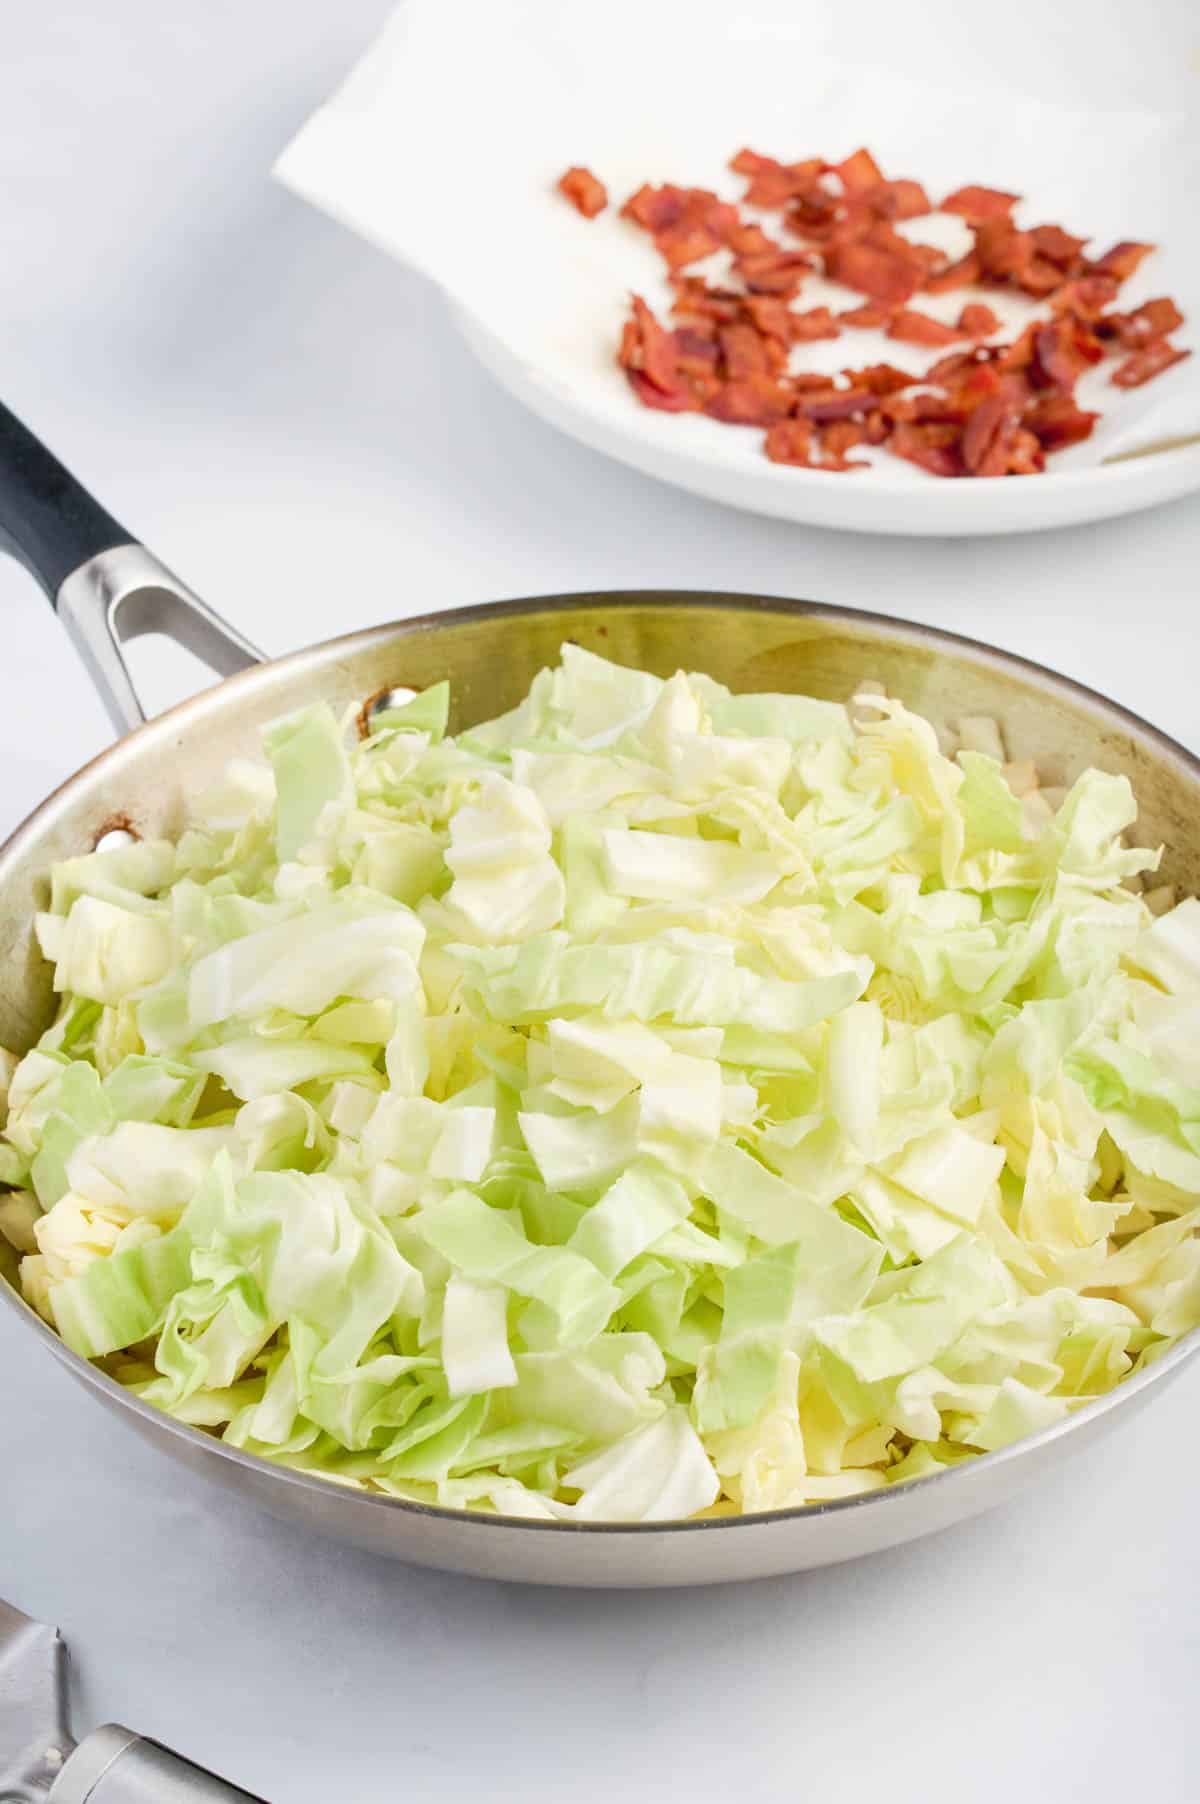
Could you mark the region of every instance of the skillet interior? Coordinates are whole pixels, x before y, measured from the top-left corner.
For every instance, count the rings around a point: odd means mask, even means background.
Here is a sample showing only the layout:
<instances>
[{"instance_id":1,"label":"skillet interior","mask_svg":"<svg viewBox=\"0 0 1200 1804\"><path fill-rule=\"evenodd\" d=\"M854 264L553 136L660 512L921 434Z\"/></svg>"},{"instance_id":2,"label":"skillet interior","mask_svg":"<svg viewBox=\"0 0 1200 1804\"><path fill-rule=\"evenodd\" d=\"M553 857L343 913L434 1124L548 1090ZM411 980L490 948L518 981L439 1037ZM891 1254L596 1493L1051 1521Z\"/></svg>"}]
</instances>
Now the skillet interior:
<instances>
[{"instance_id":1,"label":"skillet interior","mask_svg":"<svg viewBox=\"0 0 1200 1804\"><path fill-rule=\"evenodd\" d=\"M186 820L189 795L218 774L231 756L256 754L262 724L323 694L335 706L355 709L380 688L452 680L452 730L493 715L517 703L537 670L555 660L564 639L665 676L682 667L704 670L736 690L789 690L846 700L863 679L874 679L937 724L988 713L1002 721L1013 757L1033 757L1045 782L1068 783L1088 764L1129 775L1140 800L1139 840L1165 846L1162 878L1200 892L1200 760L1115 704L1033 664L926 627L814 604L724 594L648 593L537 598L422 617L328 641L225 681L145 726L98 758L51 796L0 851L0 1042L19 1051L29 1046L49 1021L54 1000L30 931L33 912L46 902L46 873L53 860L89 849L115 812L127 815L141 835L177 834ZM486 1557L463 1550L493 1518L466 1517L347 1492L232 1453L138 1404L42 1329L55 1351L113 1407L129 1410L144 1435L168 1435L174 1451L194 1465L243 1473L235 1486L277 1511L409 1558L502 1576L586 1583L678 1583L787 1570L888 1544L980 1508L1014 1485L989 1481L988 1472L1012 1474L1020 1456L1062 1441L1054 1430L944 1476L853 1502L892 1502L890 1528L812 1541L820 1518L837 1517L847 1506L776 1514L775 1527L805 1530L812 1549L764 1552L768 1518L705 1526L746 1528L741 1558L662 1560L662 1544L678 1530L648 1527L637 1559L528 1560L515 1548ZM388 1533L367 1505L378 1505L391 1517L440 1519L445 1531L424 1538ZM1153 1368L1100 1403L1141 1395L1160 1369ZM576 1547L606 1537L603 1527L564 1537ZM948 1500L922 1512L917 1494L929 1490ZM1098 1409L1073 1418L1072 1430L1107 1414ZM1162 1376L1182 1363L1171 1357L1160 1362ZM1174 1352L1195 1351L1193 1335ZM19 1303L31 1326L43 1326Z\"/></svg>"}]
</instances>

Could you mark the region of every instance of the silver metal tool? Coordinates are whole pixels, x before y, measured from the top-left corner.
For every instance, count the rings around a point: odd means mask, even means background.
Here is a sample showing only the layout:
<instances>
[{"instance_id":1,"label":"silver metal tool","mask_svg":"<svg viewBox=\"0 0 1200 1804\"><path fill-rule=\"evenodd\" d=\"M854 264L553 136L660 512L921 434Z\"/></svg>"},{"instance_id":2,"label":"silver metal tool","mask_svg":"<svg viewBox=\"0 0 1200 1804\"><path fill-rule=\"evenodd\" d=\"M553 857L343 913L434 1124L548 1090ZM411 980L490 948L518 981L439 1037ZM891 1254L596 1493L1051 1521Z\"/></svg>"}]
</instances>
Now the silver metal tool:
<instances>
[{"instance_id":1,"label":"silver metal tool","mask_svg":"<svg viewBox=\"0 0 1200 1804\"><path fill-rule=\"evenodd\" d=\"M265 1804L247 1793L118 1724L103 1726L76 1745L69 1731L67 1705L67 1648L58 1631L0 1601L0 1804Z\"/></svg>"}]
</instances>

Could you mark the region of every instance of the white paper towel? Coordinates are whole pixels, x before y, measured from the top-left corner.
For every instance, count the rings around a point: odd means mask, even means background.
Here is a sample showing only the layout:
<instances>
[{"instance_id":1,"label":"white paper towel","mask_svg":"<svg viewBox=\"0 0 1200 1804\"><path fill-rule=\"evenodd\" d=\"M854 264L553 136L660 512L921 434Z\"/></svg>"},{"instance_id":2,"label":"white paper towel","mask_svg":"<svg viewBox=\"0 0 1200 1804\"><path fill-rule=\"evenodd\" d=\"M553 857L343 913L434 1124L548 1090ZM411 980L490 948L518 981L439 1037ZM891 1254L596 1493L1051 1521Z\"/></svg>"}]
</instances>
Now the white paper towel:
<instances>
[{"instance_id":1,"label":"white paper towel","mask_svg":"<svg viewBox=\"0 0 1200 1804\"><path fill-rule=\"evenodd\" d=\"M835 160L866 143L889 175L916 177L935 195L972 181L1026 194L1019 223L1059 223L1103 249L1120 238L1148 239L1162 247L1122 292L1121 307L1170 293L1190 319L1178 342L1188 346L1200 306L1200 242L1192 223L1200 178L1200 138L1181 114L1069 110L1005 90L957 87L943 66L936 84L814 53L802 15L769 0L729 8L709 0L611 0L601 8L538 0L408 0L340 90L314 114L280 159L276 172L290 188L427 275L542 379L600 416L640 416L646 434L686 434L722 459L762 452L705 418L647 416L630 394L613 357L631 289L665 314L670 294L650 239L610 210L586 222L553 190L568 164L589 165L618 204L645 179L707 186L736 200L743 185L726 164L744 143L786 161L817 153ZM1053 457L1050 470L1086 469L1124 450L1200 430L1199 357L1134 392L1112 388L1108 363L1079 383L1079 402L1104 414L1090 441ZM860 331L803 348L804 367L829 370L882 358L920 370L930 353ZM906 226L915 238L967 246L963 222L941 214ZM813 279L805 284L802 305L853 305L858 298ZM1014 327L1031 311L1019 298L987 297ZM953 318L964 295L922 298L926 310ZM924 479L887 458L889 479Z\"/></svg>"}]
</instances>

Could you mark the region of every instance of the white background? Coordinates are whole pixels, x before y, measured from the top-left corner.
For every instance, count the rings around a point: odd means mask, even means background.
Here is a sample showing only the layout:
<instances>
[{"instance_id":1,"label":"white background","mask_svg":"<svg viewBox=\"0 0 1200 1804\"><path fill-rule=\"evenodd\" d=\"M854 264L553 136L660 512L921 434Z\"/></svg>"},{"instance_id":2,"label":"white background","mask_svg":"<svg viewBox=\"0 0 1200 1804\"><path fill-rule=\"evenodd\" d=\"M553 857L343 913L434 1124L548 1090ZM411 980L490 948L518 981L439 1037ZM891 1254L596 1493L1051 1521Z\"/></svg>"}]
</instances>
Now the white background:
<instances>
[{"instance_id":1,"label":"white background","mask_svg":"<svg viewBox=\"0 0 1200 1804\"><path fill-rule=\"evenodd\" d=\"M852 540L720 511L601 461L524 415L476 369L446 323L437 294L269 184L269 162L382 21L383 0L73 0L23 8L8 0L0 91L0 390L153 548L270 652L415 609L577 588L703 585L882 607L990 639L1073 673L1200 748L1196 695L1200 497L1110 525L1004 542ZM431 1575L349 1553L246 1512L126 1437L5 1319L0 1324L0 1594L65 1628L76 1659L78 1727L116 1716L225 1771L278 1804L527 1798L540 1785L585 1804L604 1799L919 1801L1185 1804L1197 1796L1199 1381L1193 1373L1111 1442L1002 1513L913 1548L821 1574L721 1591L648 1594L542 1593ZM923 74L960 68L1071 101L1200 104L1200 19L1193 2L922 0L917 8L859 4L813 11L814 41ZM0 824L7 827L108 738L102 713L48 609L16 566L1 565ZM599 0L581 7L581 28L604 29Z\"/></svg>"}]
</instances>

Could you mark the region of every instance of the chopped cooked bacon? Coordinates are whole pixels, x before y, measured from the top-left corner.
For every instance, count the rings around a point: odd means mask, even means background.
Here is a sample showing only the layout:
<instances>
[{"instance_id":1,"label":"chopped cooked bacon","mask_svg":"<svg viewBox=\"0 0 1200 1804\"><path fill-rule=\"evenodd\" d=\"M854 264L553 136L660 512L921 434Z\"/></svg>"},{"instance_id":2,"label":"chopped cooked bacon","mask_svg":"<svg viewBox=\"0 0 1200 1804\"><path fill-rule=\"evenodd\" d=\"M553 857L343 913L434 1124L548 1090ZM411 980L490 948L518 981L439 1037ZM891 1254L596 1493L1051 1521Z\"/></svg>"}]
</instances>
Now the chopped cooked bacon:
<instances>
[{"instance_id":1,"label":"chopped cooked bacon","mask_svg":"<svg viewBox=\"0 0 1200 1804\"><path fill-rule=\"evenodd\" d=\"M879 248L864 241L833 245L826 260L826 275L888 307L902 306L914 295L921 283L920 271L910 262L890 249Z\"/></svg>"},{"instance_id":2,"label":"chopped cooked bacon","mask_svg":"<svg viewBox=\"0 0 1200 1804\"><path fill-rule=\"evenodd\" d=\"M1008 475L1026 475L1042 473L1045 468L1045 453L1036 436L1022 426L1016 432L1010 445Z\"/></svg>"},{"instance_id":3,"label":"chopped cooked bacon","mask_svg":"<svg viewBox=\"0 0 1200 1804\"><path fill-rule=\"evenodd\" d=\"M1111 377L1112 384L1122 388L1138 387L1192 355L1190 350L1180 349L1161 339L1150 343L1127 358L1116 368Z\"/></svg>"},{"instance_id":4,"label":"chopped cooked bacon","mask_svg":"<svg viewBox=\"0 0 1200 1804\"><path fill-rule=\"evenodd\" d=\"M1070 312L1080 319L1090 322L1098 321L1117 296L1120 285L1114 277L1093 274L1078 277L1067 281L1049 297L1051 308L1056 312ZM1182 315L1177 322L1182 324Z\"/></svg>"},{"instance_id":5,"label":"chopped cooked bacon","mask_svg":"<svg viewBox=\"0 0 1200 1804\"><path fill-rule=\"evenodd\" d=\"M842 372L852 388L863 389L876 396L891 394L916 383L920 378L886 363L867 366L860 369L847 369Z\"/></svg>"},{"instance_id":6,"label":"chopped cooked bacon","mask_svg":"<svg viewBox=\"0 0 1200 1804\"><path fill-rule=\"evenodd\" d=\"M884 179L882 171L869 151L861 147L840 163L833 165L833 169L847 190L876 188Z\"/></svg>"},{"instance_id":7,"label":"chopped cooked bacon","mask_svg":"<svg viewBox=\"0 0 1200 1804\"><path fill-rule=\"evenodd\" d=\"M1016 194L976 185L968 185L956 190L941 203L941 210L960 215L970 223L1007 218L1013 207L1021 197Z\"/></svg>"},{"instance_id":8,"label":"chopped cooked bacon","mask_svg":"<svg viewBox=\"0 0 1200 1804\"><path fill-rule=\"evenodd\" d=\"M844 324L868 329L886 326L892 315L892 309L878 303L868 303L859 307L839 312L835 317Z\"/></svg>"},{"instance_id":9,"label":"chopped cooked bacon","mask_svg":"<svg viewBox=\"0 0 1200 1804\"><path fill-rule=\"evenodd\" d=\"M1147 243L1132 241L1121 241L1088 265L1088 273L1112 276L1122 283L1131 277L1143 261L1157 248Z\"/></svg>"},{"instance_id":10,"label":"chopped cooked bacon","mask_svg":"<svg viewBox=\"0 0 1200 1804\"><path fill-rule=\"evenodd\" d=\"M973 249L957 259L897 231L894 223L930 212L929 196L917 180L887 178L865 148L835 164L813 157L790 165L745 149L731 163L748 181L746 203L778 213L784 229L813 247L795 250L708 189L645 184L626 200L621 213L650 234L666 267L675 329L667 329L638 295L623 329L617 358L636 396L648 407L764 429L769 459L825 472L867 467L847 454L860 444L879 446L941 478L1037 474L1050 454L1089 437L1099 416L1077 404L1076 384L1105 354L1119 356L1111 380L1119 387L1136 387L1190 355L1169 341L1184 317L1169 297L1158 297L1124 313L1115 306L1122 286L1153 247L1125 240L1091 260L1086 240L1055 224L1019 228L1012 216L1018 195L978 186L961 187L942 204L969 225ZM877 329L898 342L945 351L916 373L880 363L842 370L841 378L791 367L797 345L838 336L847 328ZM908 304L918 292L946 293L976 284L1015 290L1038 303L1028 323L1007 342L994 342L1004 322L983 299L968 299L952 325ZM858 306L837 310L791 304L812 269L865 297ZM574 168L561 178L559 188L588 218L607 203L603 188L586 169ZM731 271L720 286L688 268L721 250Z\"/></svg>"},{"instance_id":11,"label":"chopped cooked bacon","mask_svg":"<svg viewBox=\"0 0 1200 1804\"><path fill-rule=\"evenodd\" d=\"M718 334L719 347L728 378L734 380L747 376L770 375L779 367L779 359L773 361L768 347L771 342L762 336L752 324L739 323L720 327Z\"/></svg>"},{"instance_id":12,"label":"chopped cooked bacon","mask_svg":"<svg viewBox=\"0 0 1200 1804\"><path fill-rule=\"evenodd\" d=\"M735 289L709 288L702 278L675 273L668 278L677 295L672 308L677 317L715 321L732 322L742 317L747 298Z\"/></svg>"},{"instance_id":13,"label":"chopped cooked bacon","mask_svg":"<svg viewBox=\"0 0 1200 1804\"><path fill-rule=\"evenodd\" d=\"M739 379L725 382L705 404L703 411L713 418L726 423L769 426L788 417L792 407L792 396L771 377L763 375L748 375Z\"/></svg>"},{"instance_id":14,"label":"chopped cooked bacon","mask_svg":"<svg viewBox=\"0 0 1200 1804\"><path fill-rule=\"evenodd\" d=\"M750 256L778 252L783 248L765 232L761 226L756 223L739 223L728 231L726 242L731 251L740 256Z\"/></svg>"},{"instance_id":15,"label":"chopped cooked bacon","mask_svg":"<svg viewBox=\"0 0 1200 1804\"><path fill-rule=\"evenodd\" d=\"M830 457L843 458L850 449L867 440L867 429L864 420L845 419L832 422L822 432L822 450Z\"/></svg>"},{"instance_id":16,"label":"chopped cooked bacon","mask_svg":"<svg viewBox=\"0 0 1200 1804\"><path fill-rule=\"evenodd\" d=\"M682 187L669 183L656 187L645 183L632 195L621 209L622 214L653 234L657 248L671 269L678 269L710 255L721 247L741 222L736 208L709 190Z\"/></svg>"},{"instance_id":17,"label":"chopped cooked bacon","mask_svg":"<svg viewBox=\"0 0 1200 1804\"><path fill-rule=\"evenodd\" d=\"M627 322L620 353L620 362L628 369L642 373L650 383L663 392L669 392L677 386L678 371L677 352L673 336L656 318L642 297L634 295L632 299L633 319Z\"/></svg>"},{"instance_id":18,"label":"chopped cooked bacon","mask_svg":"<svg viewBox=\"0 0 1200 1804\"><path fill-rule=\"evenodd\" d=\"M1084 371L1103 356L1103 346L1083 325L1067 316L1059 316L1037 329L1034 339L1034 360L1036 369L1046 385L1059 388L1069 394Z\"/></svg>"},{"instance_id":19,"label":"chopped cooked bacon","mask_svg":"<svg viewBox=\"0 0 1200 1804\"><path fill-rule=\"evenodd\" d=\"M876 397L867 389L837 389L831 386L824 394L803 395L797 403L797 413L817 423L842 420L872 410Z\"/></svg>"},{"instance_id":20,"label":"chopped cooked bacon","mask_svg":"<svg viewBox=\"0 0 1200 1804\"><path fill-rule=\"evenodd\" d=\"M969 414L963 429L960 447L964 465L969 474L980 477L1001 476L1008 473L1009 453L1019 422L1019 412L1001 394L994 394L982 400Z\"/></svg>"},{"instance_id":21,"label":"chopped cooked bacon","mask_svg":"<svg viewBox=\"0 0 1200 1804\"><path fill-rule=\"evenodd\" d=\"M692 223L685 219L662 230L655 235L656 246L670 268L679 269L708 257L720 248L720 239L708 224Z\"/></svg>"},{"instance_id":22,"label":"chopped cooked bacon","mask_svg":"<svg viewBox=\"0 0 1200 1804\"><path fill-rule=\"evenodd\" d=\"M1040 257L1059 268L1060 276L1072 273L1088 240L1073 236L1057 225L1046 225L1033 228L1031 236L1035 250Z\"/></svg>"},{"instance_id":23,"label":"chopped cooked bacon","mask_svg":"<svg viewBox=\"0 0 1200 1804\"><path fill-rule=\"evenodd\" d=\"M1034 253L1031 234L1018 229L1009 217L986 218L974 227L975 248L982 276L1001 281L1018 278L1028 269Z\"/></svg>"},{"instance_id":24,"label":"chopped cooked bacon","mask_svg":"<svg viewBox=\"0 0 1200 1804\"><path fill-rule=\"evenodd\" d=\"M925 371L922 380L927 383L947 385L962 375L978 367L976 350L971 349L950 353L938 360Z\"/></svg>"},{"instance_id":25,"label":"chopped cooked bacon","mask_svg":"<svg viewBox=\"0 0 1200 1804\"><path fill-rule=\"evenodd\" d=\"M961 310L958 321L958 333L971 338L981 338L991 336L999 330L1002 322L992 309L984 303L968 303Z\"/></svg>"},{"instance_id":26,"label":"chopped cooked bacon","mask_svg":"<svg viewBox=\"0 0 1200 1804\"><path fill-rule=\"evenodd\" d=\"M790 299L798 292L804 278L812 269L812 261L808 253L800 251L786 251L776 248L766 252L736 257L733 265L735 273L740 276L751 293L778 295Z\"/></svg>"},{"instance_id":27,"label":"chopped cooked bacon","mask_svg":"<svg viewBox=\"0 0 1200 1804\"><path fill-rule=\"evenodd\" d=\"M1045 450L1053 451L1081 441L1091 435L1098 417L1098 413L1081 411L1069 395L1058 393L1047 393L1034 400L1024 413L1023 422L1025 429L1032 433Z\"/></svg>"},{"instance_id":28,"label":"chopped cooked bacon","mask_svg":"<svg viewBox=\"0 0 1200 1804\"><path fill-rule=\"evenodd\" d=\"M792 328L793 343L808 342L835 338L840 335L841 327L827 306L821 306L793 315Z\"/></svg>"},{"instance_id":29,"label":"chopped cooked bacon","mask_svg":"<svg viewBox=\"0 0 1200 1804\"><path fill-rule=\"evenodd\" d=\"M957 342L963 335L959 328L949 325L917 310L904 308L895 313L886 329L886 335L899 341L924 346L940 347Z\"/></svg>"},{"instance_id":30,"label":"chopped cooked bacon","mask_svg":"<svg viewBox=\"0 0 1200 1804\"><path fill-rule=\"evenodd\" d=\"M947 292L961 287L975 284L981 279L982 269L977 252L973 250L955 262L934 269L927 275L923 285L924 290L931 293Z\"/></svg>"},{"instance_id":31,"label":"chopped cooked bacon","mask_svg":"<svg viewBox=\"0 0 1200 1804\"><path fill-rule=\"evenodd\" d=\"M1137 350L1153 340L1165 337L1184 323L1184 317L1174 302L1165 296L1148 301L1129 313L1114 313L1102 315L1095 322L1094 328L1098 336L1104 339L1115 338L1124 349Z\"/></svg>"},{"instance_id":32,"label":"chopped cooked bacon","mask_svg":"<svg viewBox=\"0 0 1200 1804\"><path fill-rule=\"evenodd\" d=\"M805 466L809 464L813 438L812 428L808 420L796 418L783 421L771 426L765 437L764 447L767 458L776 463Z\"/></svg>"},{"instance_id":33,"label":"chopped cooked bacon","mask_svg":"<svg viewBox=\"0 0 1200 1804\"><path fill-rule=\"evenodd\" d=\"M906 179L882 181L874 188L867 191L865 198L871 210L883 218L904 220L924 216L932 211L932 204L924 187L918 182Z\"/></svg>"},{"instance_id":34,"label":"chopped cooked bacon","mask_svg":"<svg viewBox=\"0 0 1200 1804\"><path fill-rule=\"evenodd\" d=\"M808 192L795 195L785 214L785 223L794 235L818 244L830 242L835 235L844 236L850 235L847 230L852 216L861 220L861 211L853 214L850 208L822 189L815 187Z\"/></svg>"},{"instance_id":35,"label":"chopped cooked bacon","mask_svg":"<svg viewBox=\"0 0 1200 1804\"><path fill-rule=\"evenodd\" d=\"M644 183L624 204L620 210L623 217L631 219L648 231L656 233L676 224L683 218L687 210L686 191L672 184L657 187Z\"/></svg>"},{"instance_id":36,"label":"chopped cooked bacon","mask_svg":"<svg viewBox=\"0 0 1200 1804\"><path fill-rule=\"evenodd\" d=\"M812 159L789 165L780 164L776 159L743 149L731 160L730 168L751 178L744 199L746 204L767 209L781 208L788 200L811 189L827 166L822 159Z\"/></svg>"},{"instance_id":37,"label":"chopped cooked bacon","mask_svg":"<svg viewBox=\"0 0 1200 1804\"><path fill-rule=\"evenodd\" d=\"M913 463L937 476L956 477L964 474L965 469L958 443L960 431L957 426L950 424L926 423L922 424L900 421L888 441L888 448L893 454Z\"/></svg>"},{"instance_id":38,"label":"chopped cooked bacon","mask_svg":"<svg viewBox=\"0 0 1200 1804\"><path fill-rule=\"evenodd\" d=\"M608 198L606 188L590 170L583 166L573 166L564 172L557 184L558 189L585 218L593 218L606 207Z\"/></svg>"},{"instance_id":39,"label":"chopped cooked bacon","mask_svg":"<svg viewBox=\"0 0 1200 1804\"><path fill-rule=\"evenodd\" d=\"M668 412L696 411L696 401L691 392L683 388L664 390L659 388L642 372L633 368L627 368L627 378L634 392L643 404L652 409Z\"/></svg>"},{"instance_id":40,"label":"chopped cooked bacon","mask_svg":"<svg viewBox=\"0 0 1200 1804\"><path fill-rule=\"evenodd\" d=\"M743 302L744 317L765 338L774 341L785 348L798 341L794 326L798 317L782 298L752 293L745 296Z\"/></svg>"},{"instance_id":41,"label":"chopped cooked bacon","mask_svg":"<svg viewBox=\"0 0 1200 1804\"><path fill-rule=\"evenodd\" d=\"M722 350L715 336L702 331L697 326L687 327L677 327L673 335L676 349L677 364L680 371L692 375L715 373L721 362Z\"/></svg>"}]
</instances>

